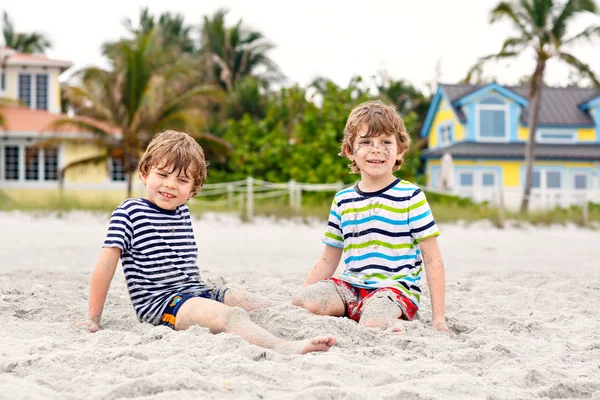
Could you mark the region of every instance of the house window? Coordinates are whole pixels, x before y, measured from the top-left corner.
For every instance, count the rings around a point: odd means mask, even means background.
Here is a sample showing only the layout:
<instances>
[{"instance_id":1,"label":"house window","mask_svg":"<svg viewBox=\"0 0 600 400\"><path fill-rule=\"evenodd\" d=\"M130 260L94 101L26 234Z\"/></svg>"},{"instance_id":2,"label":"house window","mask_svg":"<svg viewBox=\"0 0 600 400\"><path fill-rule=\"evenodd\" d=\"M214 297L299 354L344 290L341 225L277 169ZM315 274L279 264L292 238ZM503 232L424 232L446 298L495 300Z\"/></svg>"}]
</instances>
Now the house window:
<instances>
[{"instance_id":1,"label":"house window","mask_svg":"<svg viewBox=\"0 0 600 400\"><path fill-rule=\"evenodd\" d=\"M576 132L562 131L538 131L536 137L537 142L542 143L574 143L577 137Z\"/></svg>"},{"instance_id":2,"label":"house window","mask_svg":"<svg viewBox=\"0 0 600 400\"><path fill-rule=\"evenodd\" d=\"M0 73L0 91L4 91L6 88L6 75L4 71Z\"/></svg>"},{"instance_id":3,"label":"house window","mask_svg":"<svg viewBox=\"0 0 600 400\"><path fill-rule=\"evenodd\" d=\"M5 180L19 180L19 146L6 146L4 153L5 157L4 162Z\"/></svg>"},{"instance_id":4,"label":"house window","mask_svg":"<svg viewBox=\"0 0 600 400\"><path fill-rule=\"evenodd\" d=\"M40 110L48 110L48 74L36 74L36 108Z\"/></svg>"},{"instance_id":5,"label":"house window","mask_svg":"<svg viewBox=\"0 0 600 400\"><path fill-rule=\"evenodd\" d=\"M126 175L123 168L123 160L119 158L111 158L111 180L114 181L126 181Z\"/></svg>"},{"instance_id":6,"label":"house window","mask_svg":"<svg viewBox=\"0 0 600 400\"><path fill-rule=\"evenodd\" d=\"M496 174L491 172L483 172L482 175L482 186L487 187L495 187L496 185L495 181Z\"/></svg>"},{"instance_id":7,"label":"house window","mask_svg":"<svg viewBox=\"0 0 600 400\"><path fill-rule=\"evenodd\" d=\"M44 150L44 164L43 168L44 174L44 180L49 181L54 181L58 180L58 148L48 148Z\"/></svg>"},{"instance_id":8,"label":"house window","mask_svg":"<svg viewBox=\"0 0 600 400\"><path fill-rule=\"evenodd\" d=\"M25 180L39 180L39 149L35 148L25 148Z\"/></svg>"},{"instance_id":9,"label":"house window","mask_svg":"<svg viewBox=\"0 0 600 400\"><path fill-rule=\"evenodd\" d=\"M473 173L469 172L464 172L460 173L459 178L460 186L465 187L472 187L473 185Z\"/></svg>"},{"instance_id":10,"label":"house window","mask_svg":"<svg viewBox=\"0 0 600 400\"><path fill-rule=\"evenodd\" d=\"M532 181L532 188L537 189L543 188L548 189L558 189L562 188L562 172L555 170L549 170L541 169L533 172Z\"/></svg>"},{"instance_id":11,"label":"house window","mask_svg":"<svg viewBox=\"0 0 600 400\"><path fill-rule=\"evenodd\" d=\"M504 102L497 98L493 97L489 97L480 102L477 106L476 118L476 127L479 139L483 141L504 141L508 140L508 106Z\"/></svg>"},{"instance_id":12,"label":"house window","mask_svg":"<svg viewBox=\"0 0 600 400\"><path fill-rule=\"evenodd\" d=\"M18 90L18 97L21 102L31 108L31 75L27 74L19 74L19 78L18 81L19 85Z\"/></svg>"},{"instance_id":13,"label":"house window","mask_svg":"<svg viewBox=\"0 0 600 400\"><path fill-rule=\"evenodd\" d=\"M575 173L573 177L573 185L574 189L579 190L584 190L588 189L588 174L586 173Z\"/></svg>"},{"instance_id":14,"label":"house window","mask_svg":"<svg viewBox=\"0 0 600 400\"><path fill-rule=\"evenodd\" d=\"M439 146L445 146L450 145L453 141L453 131L454 125L451 121L446 123L440 124L438 128L439 136Z\"/></svg>"}]
</instances>

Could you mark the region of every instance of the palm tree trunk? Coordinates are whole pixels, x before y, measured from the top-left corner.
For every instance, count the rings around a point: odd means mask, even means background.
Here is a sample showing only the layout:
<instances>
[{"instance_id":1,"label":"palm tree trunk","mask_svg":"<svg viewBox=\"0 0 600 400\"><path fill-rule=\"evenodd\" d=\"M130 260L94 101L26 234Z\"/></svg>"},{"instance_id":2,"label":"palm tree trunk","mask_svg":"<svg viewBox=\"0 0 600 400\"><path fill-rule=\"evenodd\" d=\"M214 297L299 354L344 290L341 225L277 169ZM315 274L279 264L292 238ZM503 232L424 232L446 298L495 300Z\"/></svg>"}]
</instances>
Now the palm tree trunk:
<instances>
[{"instance_id":1,"label":"palm tree trunk","mask_svg":"<svg viewBox=\"0 0 600 400\"><path fill-rule=\"evenodd\" d=\"M520 208L521 213L525 213L528 211L533 179L533 166L535 158L535 146L536 132L538 123L541 100L541 94L543 83L543 79L546 62L543 58L538 60L531 84L530 91L530 104L528 117L529 135L525 150L525 159L526 167L524 192Z\"/></svg>"}]
</instances>

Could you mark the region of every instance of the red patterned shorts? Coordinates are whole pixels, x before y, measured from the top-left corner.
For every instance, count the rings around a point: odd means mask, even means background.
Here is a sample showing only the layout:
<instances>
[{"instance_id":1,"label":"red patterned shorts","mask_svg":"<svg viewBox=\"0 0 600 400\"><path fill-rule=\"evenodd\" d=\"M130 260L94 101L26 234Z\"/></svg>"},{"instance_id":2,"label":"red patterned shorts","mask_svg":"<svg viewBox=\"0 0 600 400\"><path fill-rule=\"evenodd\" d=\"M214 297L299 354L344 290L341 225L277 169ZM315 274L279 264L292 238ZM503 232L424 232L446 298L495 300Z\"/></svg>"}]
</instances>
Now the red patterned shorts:
<instances>
[{"instance_id":1,"label":"red patterned shorts","mask_svg":"<svg viewBox=\"0 0 600 400\"><path fill-rule=\"evenodd\" d=\"M333 283L345 306L345 315L351 319L358 322L361 318L364 307L369 301L375 297L380 297L387 296L393 302L398 305L402 312L401 318L409 321L413 320L418 308L415 304L398 289L390 287L375 289L368 289L356 287L338 278L331 278L325 280Z\"/></svg>"}]
</instances>

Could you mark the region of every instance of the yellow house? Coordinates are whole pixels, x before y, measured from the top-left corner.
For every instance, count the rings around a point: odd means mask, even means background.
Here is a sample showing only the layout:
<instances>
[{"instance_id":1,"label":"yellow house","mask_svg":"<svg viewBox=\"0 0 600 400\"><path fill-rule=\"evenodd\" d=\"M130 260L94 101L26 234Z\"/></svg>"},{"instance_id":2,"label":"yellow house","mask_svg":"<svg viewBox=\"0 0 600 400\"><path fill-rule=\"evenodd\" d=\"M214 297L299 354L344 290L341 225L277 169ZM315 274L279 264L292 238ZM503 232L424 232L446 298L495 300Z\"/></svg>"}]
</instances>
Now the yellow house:
<instances>
[{"instance_id":1,"label":"yellow house","mask_svg":"<svg viewBox=\"0 0 600 400\"><path fill-rule=\"evenodd\" d=\"M421 134L428 139L428 149L423 152L429 187L448 190L459 195L470 197L477 201L499 202L501 192L507 207L516 208L521 200L525 179L525 146L530 133L528 126L528 86L503 86L493 83L488 85L440 84L432 100ZM541 96L541 106L536 137L536 145L531 205L537 207L566 206L584 201L600 202L600 89L570 87L562 88L544 87Z\"/></svg>"},{"instance_id":2,"label":"yellow house","mask_svg":"<svg viewBox=\"0 0 600 400\"><path fill-rule=\"evenodd\" d=\"M0 127L0 189L4 195L17 202L27 199L30 204L33 198L43 203L53 196L58 197L59 173L65 165L100 153L101 149L90 145L67 140L57 141L55 146L48 148L40 148L32 146L37 142L51 138L68 139L86 139L93 135L74 128L63 129L59 132L55 131L44 131L45 127L58 117L66 117L61 112L61 94L59 76L72 66L72 62L50 59L41 54L25 54L16 52L9 48L0 48L0 97L12 99L18 102L19 106L11 106L0 109L5 121L5 128ZM64 177L64 189L74 198L114 201L126 195L126 184L120 160L110 159L106 163L70 170Z\"/></svg>"}]
</instances>

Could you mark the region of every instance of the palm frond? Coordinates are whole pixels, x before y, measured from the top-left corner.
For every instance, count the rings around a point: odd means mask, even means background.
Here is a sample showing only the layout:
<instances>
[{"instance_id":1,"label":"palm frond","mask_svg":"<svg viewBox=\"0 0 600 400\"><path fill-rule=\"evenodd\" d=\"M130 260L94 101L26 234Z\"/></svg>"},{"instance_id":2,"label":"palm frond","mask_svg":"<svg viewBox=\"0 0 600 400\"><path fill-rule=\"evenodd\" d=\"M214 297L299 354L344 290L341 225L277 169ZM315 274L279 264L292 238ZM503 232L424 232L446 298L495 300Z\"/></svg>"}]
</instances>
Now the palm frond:
<instances>
[{"instance_id":1,"label":"palm frond","mask_svg":"<svg viewBox=\"0 0 600 400\"><path fill-rule=\"evenodd\" d=\"M475 74L479 73L483 70L483 66L488 62L494 60L498 60L516 57L521 53L512 51L502 51L496 54L492 54L479 58L477 62L470 68L462 82L468 83L472 80Z\"/></svg>"},{"instance_id":2,"label":"palm frond","mask_svg":"<svg viewBox=\"0 0 600 400\"><path fill-rule=\"evenodd\" d=\"M71 162L64 166L59 172L59 184L62 189L64 181L64 177L67 172L75 168L92 165L99 165L106 162L110 158L110 154L108 152L86 158L85 158Z\"/></svg>"},{"instance_id":3,"label":"palm frond","mask_svg":"<svg viewBox=\"0 0 600 400\"><path fill-rule=\"evenodd\" d=\"M589 65L581 61L577 58L571 54L562 52L558 54L559 58L567 63L573 67L579 72L583 75L588 77L593 83L596 87L600 88L600 82L594 73L591 69Z\"/></svg>"},{"instance_id":4,"label":"palm frond","mask_svg":"<svg viewBox=\"0 0 600 400\"><path fill-rule=\"evenodd\" d=\"M491 12L491 17L490 22L492 23L496 22L501 19L506 18L513 22L513 23L518 29L520 34L528 39L532 39L532 34L530 30L527 26L528 19L523 12L518 9L514 3L506 2L500 2Z\"/></svg>"},{"instance_id":5,"label":"palm frond","mask_svg":"<svg viewBox=\"0 0 600 400\"><path fill-rule=\"evenodd\" d=\"M106 127L101 125L97 122L84 117L79 117L64 117L58 118L46 125L42 130L42 132L51 132L49 131L59 132L61 128L77 128L103 138L108 138L113 137L113 133Z\"/></svg>"},{"instance_id":6,"label":"palm frond","mask_svg":"<svg viewBox=\"0 0 600 400\"><path fill-rule=\"evenodd\" d=\"M582 40L591 40L595 36L600 37L600 26L593 26L587 28L583 31L576 35L562 41L562 46L570 45Z\"/></svg>"}]
</instances>

